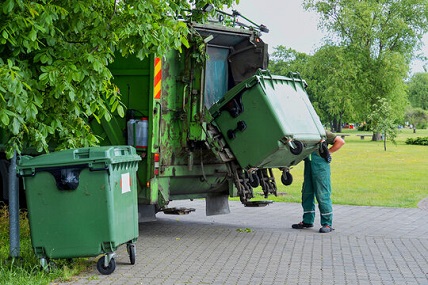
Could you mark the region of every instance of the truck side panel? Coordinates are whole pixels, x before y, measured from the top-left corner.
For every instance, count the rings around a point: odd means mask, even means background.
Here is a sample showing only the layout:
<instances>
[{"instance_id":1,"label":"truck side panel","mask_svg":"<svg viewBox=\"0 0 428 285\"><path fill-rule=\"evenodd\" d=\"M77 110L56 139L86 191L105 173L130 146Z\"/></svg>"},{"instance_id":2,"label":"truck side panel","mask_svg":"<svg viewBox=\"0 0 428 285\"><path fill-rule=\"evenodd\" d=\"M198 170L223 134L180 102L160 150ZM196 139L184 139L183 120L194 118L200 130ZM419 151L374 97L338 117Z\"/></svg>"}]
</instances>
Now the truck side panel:
<instances>
[{"instance_id":1,"label":"truck side panel","mask_svg":"<svg viewBox=\"0 0 428 285\"><path fill-rule=\"evenodd\" d=\"M155 104L153 99L154 63L154 57L152 56L142 61L134 57L125 58L117 56L114 63L109 67L114 77L114 83L118 86L122 101L126 108L126 117L114 116L110 122L103 121L101 126L94 124L92 126L94 132L103 137L102 145L110 145L131 144L128 140L128 133L127 124L130 119L137 119L146 118L148 123L148 139L146 148L136 148L143 160L139 163L138 174L139 201L143 203L150 203L151 197L153 196L150 190L150 181L152 177L153 169L153 152L151 146L154 145L157 137L153 132L157 130L156 123L156 119Z\"/></svg>"}]
</instances>

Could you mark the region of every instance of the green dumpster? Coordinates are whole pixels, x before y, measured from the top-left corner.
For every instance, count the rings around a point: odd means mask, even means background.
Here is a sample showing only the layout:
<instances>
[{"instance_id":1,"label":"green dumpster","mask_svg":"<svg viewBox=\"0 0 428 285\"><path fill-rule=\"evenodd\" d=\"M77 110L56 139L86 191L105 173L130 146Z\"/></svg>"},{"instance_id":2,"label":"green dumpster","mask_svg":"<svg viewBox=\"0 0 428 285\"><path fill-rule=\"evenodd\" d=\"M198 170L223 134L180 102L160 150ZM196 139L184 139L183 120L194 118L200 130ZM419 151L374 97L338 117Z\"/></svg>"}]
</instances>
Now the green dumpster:
<instances>
[{"instance_id":1,"label":"green dumpster","mask_svg":"<svg viewBox=\"0 0 428 285\"><path fill-rule=\"evenodd\" d=\"M131 264L135 264L135 242L138 236L137 183L136 173L140 157L132 146L108 146L65 150L42 155L36 157L22 156L18 163L18 173L23 179L26 196L32 243L35 253L44 269L48 269L50 259L55 259L81 257L89 257L103 255L98 261L97 267L101 274L111 274L116 268L114 257L115 251L121 244L126 244L129 254Z\"/></svg>"},{"instance_id":2,"label":"green dumpster","mask_svg":"<svg viewBox=\"0 0 428 285\"><path fill-rule=\"evenodd\" d=\"M309 99L305 89L306 84L297 74L291 74L287 77L271 75L267 72L260 70L258 73L237 85L226 93L224 97L215 104L209 110L213 117L215 122L233 153L242 168L264 168L289 167L298 163L319 147L320 140L325 139L325 131Z\"/></svg>"}]
</instances>

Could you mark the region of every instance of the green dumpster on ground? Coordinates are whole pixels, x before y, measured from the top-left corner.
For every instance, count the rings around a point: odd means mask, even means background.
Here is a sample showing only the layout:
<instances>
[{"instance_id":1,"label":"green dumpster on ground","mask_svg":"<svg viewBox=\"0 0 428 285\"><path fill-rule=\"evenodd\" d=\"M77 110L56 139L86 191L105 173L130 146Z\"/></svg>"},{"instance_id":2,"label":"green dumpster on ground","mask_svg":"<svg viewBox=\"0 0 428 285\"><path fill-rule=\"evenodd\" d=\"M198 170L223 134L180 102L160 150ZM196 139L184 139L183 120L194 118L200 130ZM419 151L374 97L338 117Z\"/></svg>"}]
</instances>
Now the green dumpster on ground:
<instances>
[{"instance_id":1,"label":"green dumpster on ground","mask_svg":"<svg viewBox=\"0 0 428 285\"><path fill-rule=\"evenodd\" d=\"M55 152L34 157L22 156L18 163L18 173L23 178L26 195L32 243L36 255L40 260L42 267L48 268L50 259L98 256L104 254L103 258L98 259L97 269L103 274L110 274L115 270L114 252L121 244L127 244L131 263L135 264L135 242L138 236L137 185L136 172L138 168L138 162L141 158L132 146L110 146L104 147L81 148Z\"/></svg>"}]
</instances>

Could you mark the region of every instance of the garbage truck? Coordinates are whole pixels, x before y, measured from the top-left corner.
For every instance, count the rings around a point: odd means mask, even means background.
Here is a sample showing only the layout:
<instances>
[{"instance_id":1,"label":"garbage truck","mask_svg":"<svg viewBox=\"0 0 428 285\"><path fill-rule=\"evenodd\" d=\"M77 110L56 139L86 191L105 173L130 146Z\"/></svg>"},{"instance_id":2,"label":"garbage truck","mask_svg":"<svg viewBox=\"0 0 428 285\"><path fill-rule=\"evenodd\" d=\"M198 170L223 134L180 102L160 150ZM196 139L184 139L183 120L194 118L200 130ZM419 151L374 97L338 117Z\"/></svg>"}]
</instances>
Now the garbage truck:
<instances>
[{"instance_id":1,"label":"garbage truck","mask_svg":"<svg viewBox=\"0 0 428 285\"><path fill-rule=\"evenodd\" d=\"M190 46L181 52L173 50L161 57L151 55L143 60L133 56L124 57L117 55L114 62L109 66L126 109L125 117L115 116L109 121L91 121L90 125L94 133L101 137L101 145L130 145L135 147L141 159L138 165L137 181L138 185L138 210L140 221L154 220L156 212L183 214L193 210L168 208L169 201L205 198L207 215L225 214L229 212L228 197L239 197L244 206L264 206L268 201L254 201L254 188L261 187L265 197L276 194L277 188L272 169L278 168L282 171L281 182L286 185L292 182L291 167L297 164L320 146L320 142L325 138L325 131L306 93L306 82L296 73L291 73L287 76L272 75L268 70L268 46L261 38L261 33L269 31L264 25L245 25L234 20L233 24L225 25L225 15L223 11L217 19L202 23L187 23L193 32L189 35ZM5 182L5 160L2 160L2 181ZM235 20L238 12L234 11L232 16Z\"/></svg>"}]
</instances>

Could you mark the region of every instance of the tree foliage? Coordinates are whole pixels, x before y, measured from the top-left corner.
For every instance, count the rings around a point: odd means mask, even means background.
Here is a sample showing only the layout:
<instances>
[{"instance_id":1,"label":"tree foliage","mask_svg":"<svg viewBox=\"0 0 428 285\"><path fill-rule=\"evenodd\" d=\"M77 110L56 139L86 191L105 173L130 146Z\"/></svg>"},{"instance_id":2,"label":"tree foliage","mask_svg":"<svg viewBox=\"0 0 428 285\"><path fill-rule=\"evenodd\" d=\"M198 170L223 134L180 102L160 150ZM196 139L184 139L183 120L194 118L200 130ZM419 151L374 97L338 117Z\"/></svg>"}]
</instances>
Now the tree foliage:
<instances>
[{"instance_id":1,"label":"tree foliage","mask_svg":"<svg viewBox=\"0 0 428 285\"><path fill-rule=\"evenodd\" d=\"M370 126L374 133L378 133L382 134L382 136L384 143L384 149L386 152L386 142L388 137L395 144L395 139L397 135L397 125L395 119L391 110L391 105L386 98L379 98L377 104L373 107L373 111L368 117L370 122Z\"/></svg>"},{"instance_id":2,"label":"tree foliage","mask_svg":"<svg viewBox=\"0 0 428 285\"><path fill-rule=\"evenodd\" d=\"M306 54L284 46L280 45L281 46L274 47L274 51L270 60L269 65L269 69L272 73L286 76L290 72L297 72L302 74L310 56Z\"/></svg>"},{"instance_id":3,"label":"tree foliage","mask_svg":"<svg viewBox=\"0 0 428 285\"><path fill-rule=\"evenodd\" d=\"M400 53L410 61L414 51L420 47L422 37L426 33L428 25L428 3L424 0L370 0L366 1L352 0L304 0L305 7L316 11L320 14L323 27L336 35L343 45L350 46L365 52L372 58L381 58L385 51L391 51Z\"/></svg>"},{"instance_id":4,"label":"tree foliage","mask_svg":"<svg viewBox=\"0 0 428 285\"><path fill-rule=\"evenodd\" d=\"M112 76L107 67L114 59L115 52L119 52L123 55L135 54L141 59L152 53L162 55L170 48L181 50L182 45L187 45L187 37L189 30L182 18L187 16L192 8L199 9L209 2L220 8L224 4L231 5L233 0L192 1L182 0L125 1L103 0L76 1L42 0L38 1L18 0L0 0L0 128L8 156L15 150L19 152L25 148L33 147L38 151L48 151L49 146L55 144L57 148L68 148L98 144L98 140L92 133L87 123L89 118L110 120L112 112L125 113L117 91L110 81ZM199 20L206 15L200 13L192 13L193 18Z\"/></svg>"},{"instance_id":5,"label":"tree foliage","mask_svg":"<svg viewBox=\"0 0 428 285\"><path fill-rule=\"evenodd\" d=\"M354 82L357 82L358 66L349 58L353 55L348 53L345 48L331 45L324 45L309 59L307 68L309 84L308 90L312 95L312 99L326 122L330 122L333 130L340 132L344 117L350 120L354 118L355 88Z\"/></svg>"},{"instance_id":6,"label":"tree foliage","mask_svg":"<svg viewBox=\"0 0 428 285\"><path fill-rule=\"evenodd\" d=\"M412 126L414 130L414 132L416 132L416 128L422 129L428 127L428 111L425 110L421 108L417 108L409 107L406 110L405 117L406 121L410 123Z\"/></svg>"},{"instance_id":7,"label":"tree foliage","mask_svg":"<svg viewBox=\"0 0 428 285\"><path fill-rule=\"evenodd\" d=\"M407 100L404 80L407 76L410 61L419 47L423 35L428 31L428 2L424 0L405 0L401 1L391 0L370 0L366 1L352 0L304 0L305 8L314 10L320 14L321 18L320 25L330 33L335 45L341 48L352 71L350 78L356 78L348 82L352 87L347 86L356 102L354 106L359 120L363 121L379 107L383 104L383 97L390 105L390 110L397 118L404 113L404 109Z\"/></svg>"},{"instance_id":8,"label":"tree foliage","mask_svg":"<svg viewBox=\"0 0 428 285\"><path fill-rule=\"evenodd\" d=\"M408 84L408 88L409 100L412 106L416 108L421 108L425 110L428 110L428 73L416 73L411 77L409 82Z\"/></svg>"}]
</instances>

